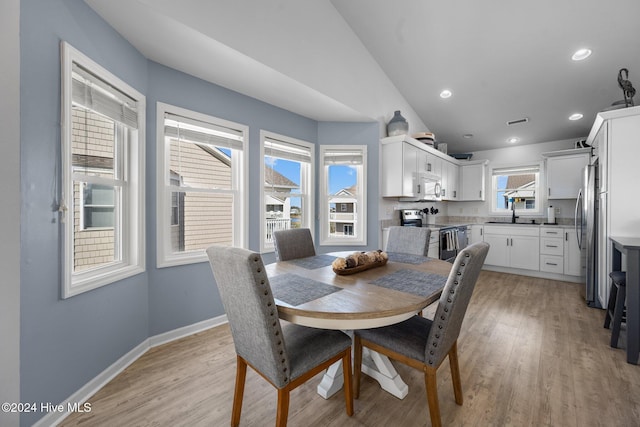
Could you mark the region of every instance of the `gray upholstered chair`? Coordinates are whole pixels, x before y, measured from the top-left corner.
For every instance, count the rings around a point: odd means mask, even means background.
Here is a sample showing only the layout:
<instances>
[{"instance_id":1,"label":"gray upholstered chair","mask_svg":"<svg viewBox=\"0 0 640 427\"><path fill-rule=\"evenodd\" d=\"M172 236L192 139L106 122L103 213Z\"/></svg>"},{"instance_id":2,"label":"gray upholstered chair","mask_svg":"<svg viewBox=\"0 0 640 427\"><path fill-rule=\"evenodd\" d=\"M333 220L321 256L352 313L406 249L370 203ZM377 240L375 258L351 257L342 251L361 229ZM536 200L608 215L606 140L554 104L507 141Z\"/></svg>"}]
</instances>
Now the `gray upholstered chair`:
<instances>
[{"instance_id":1,"label":"gray upholstered chair","mask_svg":"<svg viewBox=\"0 0 640 427\"><path fill-rule=\"evenodd\" d=\"M308 228L298 228L296 229L291 229L275 231L273 234L273 240L275 249L276 261L286 261L292 259L303 258L316 255L315 249L311 233Z\"/></svg>"},{"instance_id":2,"label":"gray upholstered chair","mask_svg":"<svg viewBox=\"0 0 640 427\"><path fill-rule=\"evenodd\" d=\"M341 331L317 329L291 324L281 326L277 310L261 256L245 249L214 245L208 248L207 252L229 323L237 356L237 370L231 422L232 426L239 426L247 365L249 365L278 390L276 426L286 426L287 421L290 391L338 361L343 360L344 388L347 414L351 416L353 412L351 357L351 339Z\"/></svg>"},{"instance_id":3,"label":"gray upholstered chair","mask_svg":"<svg viewBox=\"0 0 640 427\"><path fill-rule=\"evenodd\" d=\"M389 232L386 249L387 252L394 252L415 255L427 256L428 252L431 229L424 227L413 227L393 226L389 228Z\"/></svg>"},{"instance_id":4,"label":"gray upholstered chair","mask_svg":"<svg viewBox=\"0 0 640 427\"><path fill-rule=\"evenodd\" d=\"M424 372L428 404L432 427L441 426L441 421L437 393L436 371L448 354L449 357L455 400L458 405L462 405L463 399L457 355L457 341L463 320L479 274L489 249L489 244L482 242L470 246L461 251L456 258L439 301L433 321L422 317L416 316L398 324L380 328L354 331L354 366L355 398L359 397L361 367L362 363L362 347L364 346Z\"/></svg>"}]
</instances>

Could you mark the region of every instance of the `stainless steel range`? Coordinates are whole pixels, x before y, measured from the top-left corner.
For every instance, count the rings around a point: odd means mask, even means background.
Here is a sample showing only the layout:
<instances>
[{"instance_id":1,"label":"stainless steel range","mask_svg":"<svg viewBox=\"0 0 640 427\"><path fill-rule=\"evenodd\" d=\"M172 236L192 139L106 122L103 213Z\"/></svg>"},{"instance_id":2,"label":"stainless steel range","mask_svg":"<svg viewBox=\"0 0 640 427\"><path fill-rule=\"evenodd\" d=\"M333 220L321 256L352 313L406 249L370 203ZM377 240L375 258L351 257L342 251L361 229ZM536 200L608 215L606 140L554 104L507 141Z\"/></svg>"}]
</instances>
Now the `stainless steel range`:
<instances>
[{"instance_id":1,"label":"stainless steel range","mask_svg":"<svg viewBox=\"0 0 640 427\"><path fill-rule=\"evenodd\" d=\"M407 209L403 210L400 210L400 222L401 226L422 227L422 215L421 210L417 209Z\"/></svg>"}]
</instances>

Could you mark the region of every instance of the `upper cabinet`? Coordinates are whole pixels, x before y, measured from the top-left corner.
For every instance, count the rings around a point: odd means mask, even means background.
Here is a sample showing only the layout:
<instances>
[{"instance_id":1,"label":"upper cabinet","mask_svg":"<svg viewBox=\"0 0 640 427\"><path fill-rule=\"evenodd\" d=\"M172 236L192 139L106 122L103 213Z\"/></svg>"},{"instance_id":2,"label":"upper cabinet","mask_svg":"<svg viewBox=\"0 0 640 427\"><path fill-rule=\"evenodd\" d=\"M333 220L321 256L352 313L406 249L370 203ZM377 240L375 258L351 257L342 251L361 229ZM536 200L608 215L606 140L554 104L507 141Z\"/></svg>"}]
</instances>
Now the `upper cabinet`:
<instances>
[{"instance_id":1,"label":"upper cabinet","mask_svg":"<svg viewBox=\"0 0 640 427\"><path fill-rule=\"evenodd\" d=\"M420 192L419 183L419 175L428 171L429 167L427 153L416 145L404 141L403 137L391 137L384 140L381 147L382 163L382 197L418 197Z\"/></svg>"},{"instance_id":2,"label":"upper cabinet","mask_svg":"<svg viewBox=\"0 0 640 427\"><path fill-rule=\"evenodd\" d=\"M455 163L444 160L442 162L442 200L456 201L460 200L459 187L459 166Z\"/></svg>"},{"instance_id":3,"label":"upper cabinet","mask_svg":"<svg viewBox=\"0 0 640 427\"><path fill-rule=\"evenodd\" d=\"M465 162L460 167L460 177L461 197L457 200L464 201L485 201L485 180L487 161L485 160L481 160L479 161L471 161Z\"/></svg>"},{"instance_id":4,"label":"upper cabinet","mask_svg":"<svg viewBox=\"0 0 640 427\"><path fill-rule=\"evenodd\" d=\"M543 154L546 159L546 173L547 195L547 199L573 199L577 198L578 192L582 187L584 167L588 164L591 152L590 148L566 150L544 153Z\"/></svg>"}]
</instances>

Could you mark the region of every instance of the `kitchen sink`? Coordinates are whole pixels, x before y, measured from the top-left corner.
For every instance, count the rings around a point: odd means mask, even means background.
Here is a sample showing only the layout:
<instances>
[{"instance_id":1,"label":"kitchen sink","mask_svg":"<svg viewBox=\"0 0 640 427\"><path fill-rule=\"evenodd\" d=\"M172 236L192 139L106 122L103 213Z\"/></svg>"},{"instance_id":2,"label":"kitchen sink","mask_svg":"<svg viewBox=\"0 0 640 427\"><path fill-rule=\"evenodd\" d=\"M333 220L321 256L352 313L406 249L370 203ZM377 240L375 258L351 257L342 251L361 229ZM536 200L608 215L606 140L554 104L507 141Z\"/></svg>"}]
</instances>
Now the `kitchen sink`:
<instances>
[{"instance_id":1,"label":"kitchen sink","mask_svg":"<svg viewBox=\"0 0 640 427\"><path fill-rule=\"evenodd\" d=\"M538 226L541 224L535 223L527 223L517 222L515 223L503 221L488 221L484 223L487 224L492 224L511 225L529 225Z\"/></svg>"}]
</instances>

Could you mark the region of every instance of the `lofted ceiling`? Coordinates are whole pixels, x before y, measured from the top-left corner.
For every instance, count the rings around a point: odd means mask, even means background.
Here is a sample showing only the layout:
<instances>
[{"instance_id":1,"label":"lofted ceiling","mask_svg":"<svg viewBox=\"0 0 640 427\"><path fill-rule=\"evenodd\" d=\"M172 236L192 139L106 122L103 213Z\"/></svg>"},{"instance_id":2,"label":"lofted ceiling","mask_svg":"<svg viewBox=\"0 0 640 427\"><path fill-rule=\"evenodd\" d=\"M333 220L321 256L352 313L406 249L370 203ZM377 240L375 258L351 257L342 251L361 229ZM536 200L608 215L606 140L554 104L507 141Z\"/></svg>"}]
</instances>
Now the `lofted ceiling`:
<instances>
[{"instance_id":1,"label":"lofted ceiling","mask_svg":"<svg viewBox=\"0 0 640 427\"><path fill-rule=\"evenodd\" d=\"M232 0L84 0L148 59L318 121L388 121L398 108L409 121L411 133L428 130L436 134L437 141L447 143L450 154L511 146L507 139L517 137L517 145L586 137L596 114L624 97L616 79L621 68L629 68L629 79L640 91L640 27L634 19L640 15L640 0L543 0L535 1L493 0L482 2L471 0L447 1L425 0ZM584 61L573 61L570 56L579 48L589 48L594 53ZM454 95L444 100L438 94L448 88ZM580 121L567 120L572 113L584 114ZM525 118L529 121L509 126L506 122ZM634 99L640 105L640 92Z\"/></svg>"}]
</instances>

